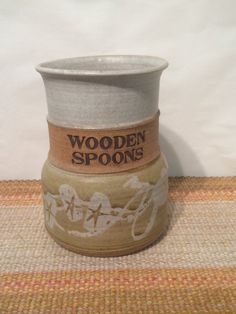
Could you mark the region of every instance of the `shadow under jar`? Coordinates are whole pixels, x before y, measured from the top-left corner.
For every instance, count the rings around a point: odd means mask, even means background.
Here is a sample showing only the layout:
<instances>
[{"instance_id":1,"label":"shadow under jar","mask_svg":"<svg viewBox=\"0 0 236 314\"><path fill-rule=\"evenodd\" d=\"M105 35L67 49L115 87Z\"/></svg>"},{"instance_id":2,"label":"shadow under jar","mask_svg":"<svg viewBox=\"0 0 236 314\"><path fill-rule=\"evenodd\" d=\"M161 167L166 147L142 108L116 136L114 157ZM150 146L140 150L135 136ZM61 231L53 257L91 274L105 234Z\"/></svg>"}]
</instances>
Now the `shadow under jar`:
<instances>
[{"instance_id":1,"label":"shadow under jar","mask_svg":"<svg viewBox=\"0 0 236 314\"><path fill-rule=\"evenodd\" d=\"M159 84L161 73L167 66L167 62L161 58L145 56L92 56L57 60L40 64L36 69L42 76L45 85L48 108L48 124L50 144L50 150L42 172L42 180L45 220L46 228L55 241L67 249L86 255L97 256L115 256L127 254L140 250L155 241L166 230L168 223L168 215L166 206L168 190L167 163L159 148L159 115L158 104Z\"/></svg>"}]
</instances>

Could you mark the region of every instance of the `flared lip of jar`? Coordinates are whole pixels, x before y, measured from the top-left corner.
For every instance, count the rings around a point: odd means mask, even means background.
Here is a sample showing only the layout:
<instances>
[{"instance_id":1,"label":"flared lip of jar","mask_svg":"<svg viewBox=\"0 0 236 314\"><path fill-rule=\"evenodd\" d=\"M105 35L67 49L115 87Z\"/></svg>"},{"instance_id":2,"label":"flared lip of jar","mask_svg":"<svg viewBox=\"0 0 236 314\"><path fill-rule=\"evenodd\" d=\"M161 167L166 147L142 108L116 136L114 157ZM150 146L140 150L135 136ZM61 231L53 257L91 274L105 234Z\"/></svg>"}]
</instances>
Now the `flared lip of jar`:
<instances>
[{"instance_id":1,"label":"flared lip of jar","mask_svg":"<svg viewBox=\"0 0 236 314\"><path fill-rule=\"evenodd\" d=\"M168 62L161 58L155 56L137 55L98 55L94 56L79 57L60 59L42 63L36 66L36 70L42 75L77 76L115 76L124 75L141 74L154 72L158 71L162 71L168 66Z\"/></svg>"}]
</instances>

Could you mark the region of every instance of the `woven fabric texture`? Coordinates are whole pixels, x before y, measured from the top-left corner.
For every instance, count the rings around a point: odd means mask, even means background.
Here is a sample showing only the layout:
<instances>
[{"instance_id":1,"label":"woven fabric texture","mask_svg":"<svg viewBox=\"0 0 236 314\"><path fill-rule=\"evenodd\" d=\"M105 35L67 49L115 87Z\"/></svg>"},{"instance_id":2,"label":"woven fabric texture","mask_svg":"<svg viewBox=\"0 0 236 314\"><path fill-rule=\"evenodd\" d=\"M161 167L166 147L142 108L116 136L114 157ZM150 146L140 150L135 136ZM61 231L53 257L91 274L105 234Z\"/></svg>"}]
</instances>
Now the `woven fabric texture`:
<instances>
[{"instance_id":1,"label":"woven fabric texture","mask_svg":"<svg viewBox=\"0 0 236 314\"><path fill-rule=\"evenodd\" d=\"M170 187L168 208L170 215L170 226L166 234L159 242L140 252L129 256L110 258L94 258L81 256L63 249L53 241L44 228L40 181L0 181L0 314L12 313L21 314L35 313L46 314L62 313L68 314L89 313L116 314L120 313L131 314L148 313L152 314L163 313L236 313L236 177L216 178L199 178L183 177L181 178L170 178Z\"/></svg>"}]
</instances>

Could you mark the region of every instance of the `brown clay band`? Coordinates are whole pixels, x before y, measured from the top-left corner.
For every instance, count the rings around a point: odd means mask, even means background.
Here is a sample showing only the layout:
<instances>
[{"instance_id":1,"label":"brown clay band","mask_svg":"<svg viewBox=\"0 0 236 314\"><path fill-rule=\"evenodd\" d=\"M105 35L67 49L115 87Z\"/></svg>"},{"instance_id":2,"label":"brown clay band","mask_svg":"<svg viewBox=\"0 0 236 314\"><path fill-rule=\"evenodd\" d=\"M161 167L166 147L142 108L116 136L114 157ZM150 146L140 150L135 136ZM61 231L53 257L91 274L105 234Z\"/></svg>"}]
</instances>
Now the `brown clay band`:
<instances>
[{"instance_id":1,"label":"brown clay band","mask_svg":"<svg viewBox=\"0 0 236 314\"><path fill-rule=\"evenodd\" d=\"M141 123L134 125L130 127L102 129L89 129L71 128L58 126L48 121L49 135L50 142L49 161L55 166L65 170L80 173L112 173L130 170L144 165L152 161L158 157L160 153L159 144L159 111L154 117Z\"/></svg>"}]
</instances>

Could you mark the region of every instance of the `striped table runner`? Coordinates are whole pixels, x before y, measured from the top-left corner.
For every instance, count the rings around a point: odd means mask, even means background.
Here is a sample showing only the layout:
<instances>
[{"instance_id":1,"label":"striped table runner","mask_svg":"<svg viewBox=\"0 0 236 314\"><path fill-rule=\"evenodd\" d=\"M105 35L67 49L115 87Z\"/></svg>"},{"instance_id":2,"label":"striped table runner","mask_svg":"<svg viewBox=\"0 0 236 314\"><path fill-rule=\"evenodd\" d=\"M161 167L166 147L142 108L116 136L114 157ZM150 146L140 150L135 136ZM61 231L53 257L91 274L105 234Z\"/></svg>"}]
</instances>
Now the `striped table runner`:
<instances>
[{"instance_id":1,"label":"striped table runner","mask_svg":"<svg viewBox=\"0 0 236 314\"><path fill-rule=\"evenodd\" d=\"M131 314L148 313L152 314L163 313L236 313L236 177L216 178L199 178L184 177L180 178L170 178L169 209L171 224L165 236L159 242L139 253L123 257L113 258L94 258L81 256L65 250L54 243L45 231L39 181L0 181L0 314L14 313L19 314L27 313L62 313L68 314L89 313L116 314L120 313Z\"/></svg>"}]
</instances>

